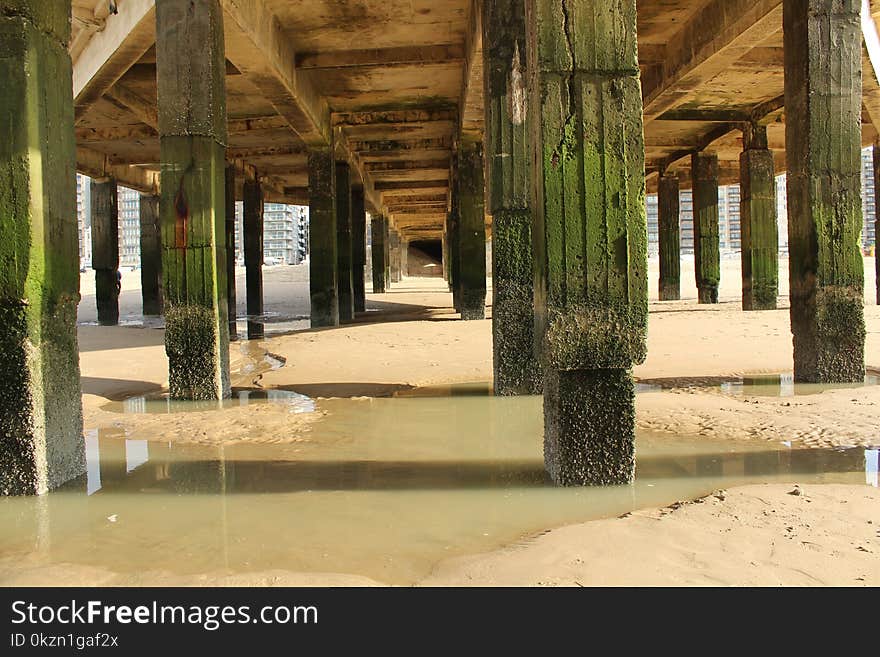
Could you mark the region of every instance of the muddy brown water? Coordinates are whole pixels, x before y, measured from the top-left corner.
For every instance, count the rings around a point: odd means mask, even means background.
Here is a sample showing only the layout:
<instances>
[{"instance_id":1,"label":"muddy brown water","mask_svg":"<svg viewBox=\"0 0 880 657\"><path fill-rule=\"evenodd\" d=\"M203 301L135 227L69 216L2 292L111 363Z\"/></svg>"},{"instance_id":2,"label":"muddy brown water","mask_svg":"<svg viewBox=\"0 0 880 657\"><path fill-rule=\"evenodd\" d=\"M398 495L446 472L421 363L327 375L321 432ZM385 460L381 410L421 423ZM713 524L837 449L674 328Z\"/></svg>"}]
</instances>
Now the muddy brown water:
<instances>
[{"instance_id":1,"label":"muddy brown water","mask_svg":"<svg viewBox=\"0 0 880 657\"><path fill-rule=\"evenodd\" d=\"M395 398L321 400L317 407L326 414L313 425L307 442L294 445L189 445L127 439L119 428L87 430L88 475L43 498L0 498L0 582L14 574L19 559L32 564L95 567L130 576L157 573L185 576L253 573L270 570L355 574L394 584L409 584L428 574L445 557L489 551L553 527L691 499L737 484L774 482L878 484L878 451L862 449L792 449L789 445L638 434L637 475L633 485L595 488L556 488L545 479L542 460L541 397L502 398L489 396L486 384L408 391ZM119 412L183 412L163 400L121 402ZM248 393L247 403L305 403L300 396L271 398Z\"/></svg>"}]
</instances>

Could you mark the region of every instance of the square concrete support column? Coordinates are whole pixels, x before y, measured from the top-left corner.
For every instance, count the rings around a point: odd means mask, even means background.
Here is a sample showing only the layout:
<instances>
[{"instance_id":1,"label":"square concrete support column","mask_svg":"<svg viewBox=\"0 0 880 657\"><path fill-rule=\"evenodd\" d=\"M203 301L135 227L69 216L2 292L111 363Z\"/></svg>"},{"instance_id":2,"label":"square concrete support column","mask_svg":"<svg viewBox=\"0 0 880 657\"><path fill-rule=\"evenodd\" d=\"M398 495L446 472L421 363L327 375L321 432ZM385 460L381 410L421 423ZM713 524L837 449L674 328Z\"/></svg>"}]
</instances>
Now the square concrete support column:
<instances>
[{"instance_id":1,"label":"square concrete support column","mask_svg":"<svg viewBox=\"0 0 880 657\"><path fill-rule=\"evenodd\" d=\"M230 342L238 339L237 326L236 273L235 275L236 259L235 228L236 220L235 195L236 191L236 173L234 165L227 163L225 172L225 255L227 290L227 309Z\"/></svg>"},{"instance_id":2,"label":"square concrete support column","mask_svg":"<svg viewBox=\"0 0 880 657\"><path fill-rule=\"evenodd\" d=\"M372 217L371 224L371 255L372 277L372 289L374 294L386 293L386 272L385 257L386 253L385 242L386 236L385 223L387 219L379 215Z\"/></svg>"},{"instance_id":3,"label":"square concrete support column","mask_svg":"<svg viewBox=\"0 0 880 657\"><path fill-rule=\"evenodd\" d=\"M658 182L658 225L659 247L659 300L664 301L675 301L680 300L680 192L679 179L677 175L662 173Z\"/></svg>"},{"instance_id":4,"label":"square concrete support column","mask_svg":"<svg viewBox=\"0 0 880 657\"><path fill-rule=\"evenodd\" d=\"M778 281L778 232L775 170L773 154L768 148L766 127L759 125L748 125L743 132L744 150L740 157L741 223L742 293L742 306L745 311L772 310L777 308Z\"/></svg>"},{"instance_id":5,"label":"square concrete support column","mask_svg":"<svg viewBox=\"0 0 880 657\"><path fill-rule=\"evenodd\" d=\"M95 293L98 323L105 326L117 325L119 320L119 305L118 298L120 290L118 213L118 194L115 178L93 179L90 186L92 261L92 267L95 272Z\"/></svg>"},{"instance_id":6,"label":"square concrete support column","mask_svg":"<svg viewBox=\"0 0 880 657\"><path fill-rule=\"evenodd\" d=\"M258 180L245 180L243 187L243 243L246 274L246 294L248 339L262 339L264 335L264 327L260 318L263 314L263 281L262 277L264 234L264 215L262 186Z\"/></svg>"},{"instance_id":7,"label":"square concrete support column","mask_svg":"<svg viewBox=\"0 0 880 657\"><path fill-rule=\"evenodd\" d=\"M444 281L449 281L449 255L447 233L445 225L444 226L444 231L441 240L442 276Z\"/></svg>"},{"instance_id":8,"label":"square concrete support column","mask_svg":"<svg viewBox=\"0 0 880 657\"><path fill-rule=\"evenodd\" d=\"M336 174L336 168L330 147L323 149L315 149L310 152L308 161L309 171L309 212L311 327L339 326L339 311L337 271L338 264L337 251Z\"/></svg>"},{"instance_id":9,"label":"square concrete support column","mask_svg":"<svg viewBox=\"0 0 880 657\"><path fill-rule=\"evenodd\" d=\"M364 188L360 185L354 185L351 193L352 207L352 255L353 269L352 280L353 284L354 312L365 312L365 276L366 254L366 218Z\"/></svg>"},{"instance_id":10,"label":"square concrete support column","mask_svg":"<svg viewBox=\"0 0 880 657\"><path fill-rule=\"evenodd\" d=\"M386 217L385 221L383 225L384 229L384 252L385 274L386 289L390 289L390 283L392 282L391 271L391 235L393 230L390 217Z\"/></svg>"},{"instance_id":11,"label":"square concrete support column","mask_svg":"<svg viewBox=\"0 0 880 657\"><path fill-rule=\"evenodd\" d=\"M463 139L459 147L458 160L459 223L458 228L459 276L459 311L463 320L485 320L486 284L486 245L483 152L482 142Z\"/></svg>"},{"instance_id":12,"label":"square concrete support column","mask_svg":"<svg viewBox=\"0 0 880 657\"><path fill-rule=\"evenodd\" d=\"M525 8L524 0L486 0L483 4L483 55L486 96L485 108L488 209L492 216L493 352L494 390L497 395L531 394L541 390L540 364L534 352L534 319L532 217L529 209L531 169L528 127Z\"/></svg>"},{"instance_id":13,"label":"square concrete support column","mask_svg":"<svg viewBox=\"0 0 880 657\"><path fill-rule=\"evenodd\" d=\"M159 215L159 195L141 194L139 201L141 277L143 312L144 316L158 316L162 314L163 304L162 279L162 251Z\"/></svg>"},{"instance_id":14,"label":"square concrete support column","mask_svg":"<svg viewBox=\"0 0 880 657\"><path fill-rule=\"evenodd\" d=\"M609 2L576 2L569 0L528 1L526 7L529 82L529 116L535 165L532 210L534 215L536 339L540 340L544 381L544 463L552 479L560 485L613 484L630 482L634 476L635 394L631 368L646 357L647 301L647 242L641 90L636 40L636 0Z\"/></svg>"},{"instance_id":15,"label":"square concrete support column","mask_svg":"<svg viewBox=\"0 0 880 657\"><path fill-rule=\"evenodd\" d=\"M75 151L71 61L68 53L71 2L60 0L49 3L38 0L0 0L0 75L5 89L0 96L0 265L0 371L5 379L0 390L0 495L41 494L85 473L76 317L79 298L79 259L75 196Z\"/></svg>"},{"instance_id":16,"label":"square concrete support column","mask_svg":"<svg viewBox=\"0 0 880 657\"><path fill-rule=\"evenodd\" d=\"M401 281L401 273L400 266L401 262L400 247L400 236L397 230L391 229L389 235L389 256L390 280L393 284Z\"/></svg>"},{"instance_id":17,"label":"square concrete support column","mask_svg":"<svg viewBox=\"0 0 880 657\"><path fill-rule=\"evenodd\" d=\"M876 288L876 300L878 305L880 305L880 145L875 144L872 149L874 169L875 195L875 248Z\"/></svg>"},{"instance_id":18,"label":"square concrete support column","mask_svg":"<svg viewBox=\"0 0 880 657\"><path fill-rule=\"evenodd\" d=\"M160 216L162 231L166 329L165 344L170 366L169 379L171 397L181 399L220 399L230 395L228 318L225 246L225 175L226 125L225 80L226 67L222 11L218 0L204 0L195 4L187 0L160 0L156 6L158 109L161 161Z\"/></svg>"},{"instance_id":19,"label":"square concrete support column","mask_svg":"<svg viewBox=\"0 0 880 657\"><path fill-rule=\"evenodd\" d=\"M783 0L783 16L785 59L785 87L790 296L795 382L854 382L863 380L865 335L864 310L864 268L860 245L862 225L861 182L862 37L860 20L861 0Z\"/></svg>"},{"instance_id":20,"label":"square concrete support column","mask_svg":"<svg viewBox=\"0 0 880 657\"><path fill-rule=\"evenodd\" d=\"M692 174L695 274L699 304L718 304L718 291L720 280L720 248L718 194L718 158L716 154L700 152L692 155Z\"/></svg>"},{"instance_id":21,"label":"square concrete support column","mask_svg":"<svg viewBox=\"0 0 880 657\"><path fill-rule=\"evenodd\" d=\"M349 321L354 317L352 213L351 174L349 165L344 162L336 162L336 201L337 261L339 321Z\"/></svg>"},{"instance_id":22,"label":"square concrete support column","mask_svg":"<svg viewBox=\"0 0 880 657\"><path fill-rule=\"evenodd\" d=\"M460 283L461 273L460 238L460 214L458 168L456 164L452 165L451 198L450 210L447 216L448 247L450 252L449 277L449 283L453 298L453 306L456 312L460 312L460 294L461 288Z\"/></svg>"}]
</instances>

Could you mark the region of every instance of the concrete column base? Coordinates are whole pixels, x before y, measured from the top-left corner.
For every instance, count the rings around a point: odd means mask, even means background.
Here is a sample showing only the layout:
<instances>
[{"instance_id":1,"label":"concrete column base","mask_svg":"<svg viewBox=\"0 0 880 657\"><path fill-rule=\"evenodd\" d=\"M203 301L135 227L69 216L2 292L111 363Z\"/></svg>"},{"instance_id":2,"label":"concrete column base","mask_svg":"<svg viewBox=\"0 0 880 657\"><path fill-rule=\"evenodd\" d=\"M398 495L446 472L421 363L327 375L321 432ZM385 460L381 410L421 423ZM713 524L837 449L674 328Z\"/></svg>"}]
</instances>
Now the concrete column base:
<instances>
[{"instance_id":1,"label":"concrete column base","mask_svg":"<svg viewBox=\"0 0 880 657\"><path fill-rule=\"evenodd\" d=\"M631 372L623 369L562 371L551 369L545 373L544 388L544 412L545 430L544 451L545 467L555 484L567 486L628 484L633 480L635 471L635 389Z\"/></svg>"}]
</instances>

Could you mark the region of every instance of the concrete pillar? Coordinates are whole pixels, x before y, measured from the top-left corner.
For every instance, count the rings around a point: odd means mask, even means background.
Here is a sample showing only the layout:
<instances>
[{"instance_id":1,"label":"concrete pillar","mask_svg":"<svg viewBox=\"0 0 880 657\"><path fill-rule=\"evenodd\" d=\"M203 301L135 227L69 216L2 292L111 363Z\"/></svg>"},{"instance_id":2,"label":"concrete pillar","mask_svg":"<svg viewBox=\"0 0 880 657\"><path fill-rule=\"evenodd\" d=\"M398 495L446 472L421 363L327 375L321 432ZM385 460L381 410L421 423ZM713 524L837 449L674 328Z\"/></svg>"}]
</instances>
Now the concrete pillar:
<instances>
[{"instance_id":1,"label":"concrete pillar","mask_svg":"<svg viewBox=\"0 0 880 657\"><path fill-rule=\"evenodd\" d=\"M459 186L457 159L457 154L453 159L451 183L451 201L450 210L447 216L448 248L450 253L449 282L453 298L453 306L456 312L460 312L460 264L461 266L459 233L460 221Z\"/></svg>"},{"instance_id":2,"label":"concrete pillar","mask_svg":"<svg viewBox=\"0 0 880 657\"><path fill-rule=\"evenodd\" d=\"M390 285L392 281L391 271L391 235L393 230L390 217L386 217L383 224L384 232L384 253L385 275L386 290L390 289Z\"/></svg>"},{"instance_id":3,"label":"concrete pillar","mask_svg":"<svg viewBox=\"0 0 880 657\"><path fill-rule=\"evenodd\" d=\"M159 195L140 194L139 207L140 235L141 279L143 311L144 316L158 316L162 314L163 301L162 284L162 270L161 261L162 257L161 238L159 219Z\"/></svg>"},{"instance_id":4,"label":"concrete pillar","mask_svg":"<svg viewBox=\"0 0 880 657\"><path fill-rule=\"evenodd\" d=\"M90 188L91 220L92 264L95 274L95 291L98 323L106 326L117 325L119 320L119 305L118 301L120 280L119 261L118 203L116 180L111 178L101 180L93 179Z\"/></svg>"},{"instance_id":5,"label":"concrete pillar","mask_svg":"<svg viewBox=\"0 0 880 657\"><path fill-rule=\"evenodd\" d=\"M395 230L391 228L389 235L389 254L390 282L397 283L401 281L401 273L400 266L401 262L400 245L400 234Z\"/></svg>"},{"instance_id":6,"label":"concrete pillar","mask_svg":"<svg viewBox=\"0 0 880 657\"><path fill-rule=\"evenodd\" d=\"M263 288L262 269L264 254L264 212L262 186L258 180L245 180L243 187L243 244L246 273L246 302L248 319L247 323L248 339L261 339L265 336L263 323L254 318L263 315Z\"/></svg>"},{"instance_id":7,"label":"concrete pillar","mask_svg":"<svg viewBox=\"0 0 880 657\"><path fill-rule=\"evenodd\" d=\"M692 174L695 274L699 304L718 304L718 289L720 281L720 249L718 195L718 158L716 154L700 152L692 155Z\"/></svg>"},{"instance_id":8,"label":"concrete pillar","mask_svg":"<svg viewBox=\"0 0 880 657\"><path fill-rule=\"evenodd\" d=\"M337 284L336 170L331 148L311 150L308 161L309 171L309 197L310 219L309 223L311 327L339 326L339 310Z\"/></svg>"},{"instance_id":9,"label":"concrete pillar","mask_svg":"<svg viewBox=\"0 0 880 657\"><path fill-rule=\"evenodd\" d=\"M630 483L634 475L635 395L631 367L646 357L647 299L647 244L641 90L636 41L636 0L578 3L574 12L566 0L549 0L535 4L527 15L528 63L532 69L528 108L535 165L532 210L534 215L536 339L540 340L544 381L544 463L552 479L562 485Z\"/></svg>"},{"instance_id":10,"label":"concrete pillar","mask_svg":"<svg viewBox=\"0 0 880 657\"><path fill-rule=\"evenodd\" d=\"M401 279L409 275L408 268L409 240L402 234L400 236L400 265Z\"/></svg>"},{"instance_id":11,"label":"concrete pillar","mask_svg":"<svg viewBox=\"0 0 880 657\"><path fill-rule=\"evenodd\" d=\"M486 96L485 108L488 210L492 216L493 350L494 389L496 395L530 394L541 390L540 365L534 353L534 315L532 233L529 191L531 170L528 125L525 119L528 112L527 93L525 0L486 0L483 4L483 55Z\"/></svg>"},{"instance_id":12,"label":"concrete pillar","mask_svg":"<svg viewBox=\"0 0 880 657\"><path fill-rule=\"evenodd\" d=\"M236 277L235 273L236 259L235 228L236 218L235 196L236 188L236 174L234 165L226 164L225 174L225 254L227 289L227 309L230 341L237 340L237 316Z\"/></svg>"},{"instance_id":13,"label":"concrete pillar","mask_svg":"<svg viewBox=\"0 0 880 657\"><path fill-rule=\"evenodd\" d=\"M678 175L662 173L659 179L658 186L658 225L659 247L659 300L664 301L673 301L680 300L680 190Z\"/></svg>"},{"instance_id":14,"label":"concrete pillar","mask_svg":"<svg viewBox=\"0 0 880 657\"><path fill-rule=\"evenodd\" d=\"M225 155L226 139L225 82L226 65L223 35L223 13L217 0L194 3L187 0L163 0L156 5L158 111L161 154L161 183L160 214L162 230L166 328L165 342L169 363L170 396L185 399L218 399L230 395L225 249Z\"/></svg>"},{"instance_id":15,"label":"concrete pillar","mask_svg":"<svg viewBox=\"0 0 880 657\"><path fill-rule=\"evenodd\" d=\"M876 144L873 147L874 180L875 184L875 264L876 274L875 278L876 284L876 300L878 305L880 305L880 145Z\"/></svg>"},{"instance_id":16,"label":"concrete pillar","mask_svg":"<svg viewBox=\"0 0 880 657\"><path fill-rule=\"evenodd\" d=\"M444 231L441 240L442 276L444 281L449 281L449 256L447 232L446 228L444 224Z\"/></svg>"},{"instance_id":17,"label":"concrete pillar","mask_svg":"<svg viewBox=\"0 0 880 657\"><path fill-rule=\"evenodd\" d=\"M485 320L486 282L486 236L485 223L483 149L481 141L463 140L459 147L458 160L459 222L458 233L459 269L459 311L463 320Z\"/></svg>"},{"instance_id":18,"label":"concrete pillar","mask_svg":"<svg viewBox=\"0 0 880 657\"><path fill-rule=\"evenodd\" d=\"M861 183L861 87L862 41L860 22L861 0L784 0L785 91L791 318L794 349L794 375L797 382L843 382L863 380L865 335L863 290L864 274L860 243L862 226Z\"/></svg>"},{"instance_id":19,"label":"concrete pillar","mask_svg":"<svg viewBox=\"0 0 880 657\"><path fill-rule=\"evenodd\" d=\"M346 162L336 162L336 203L337 261L339 321L349 321L354 317L353 268L352 208L351 181L350 167Z\"/></svg>"},{"instance_id":20,"label":"concrete pillar","mask_svg":"<svg viewBox=\"0 0 880 657\"><path fill-rule=\"evenodd\" d=\"M778 282L778 238L777 205L775 171L773 153L768 149L766 126L750 125L743 130L744 149L740 157L741 220L742 294L742 306L745 311L772 310L777 308Z\"/></svg>"},{"instance_id":21,"label":"concrete pillar","mask_svg":"<svg viewBox=\"0 0 880 657\"><path fill-rule=\"evenodd\" d=\"M385 237L386 233L385 226L386 219L380 215L372 216L371 227L371 254L372 276L372 288L374 294L382 293L386 293L386 269L385 260L386 250Z\"/></svg>"},{"instance_id":22,"label":"concrete pillar","mask_svg":"<svg viewBox=\"0 0 880 657\"><path fill-rule=\"evenodd\" d=\"M5 86L0 98L0 225L0 366L4 379L0 395L0 494L42 494L85 472L76 318L79 292L78 239L75 200L75 149L70 58L68 52L71 4L69 0L46 3L35 0L0 0L0 78Z\"/></svg>"},{"instance_id":23,"label":"concrete pillar","mask_svg":"<svg viewBox=\"0 0 880 657\"><path fill-rule=\"evenodd\" d=\"M366 253L366 219L364 189L362 185L354 185L352 189L351 197L352 201L352 252L353 272L352 276L353 284L354 308L355 313L360 312L365 312L365 275Z\"/></svg>"}]
</instances>

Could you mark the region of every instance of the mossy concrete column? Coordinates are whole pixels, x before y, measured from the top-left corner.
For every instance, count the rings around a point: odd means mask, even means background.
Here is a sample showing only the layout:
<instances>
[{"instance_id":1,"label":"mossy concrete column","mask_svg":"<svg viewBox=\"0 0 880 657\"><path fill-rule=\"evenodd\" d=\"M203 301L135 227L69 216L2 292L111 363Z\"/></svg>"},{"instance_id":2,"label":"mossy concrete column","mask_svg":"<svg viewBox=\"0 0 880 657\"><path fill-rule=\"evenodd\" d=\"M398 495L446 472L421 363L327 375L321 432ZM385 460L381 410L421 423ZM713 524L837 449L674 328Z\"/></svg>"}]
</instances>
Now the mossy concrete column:
<instances>
[{"instance_id":1,"label":"mossy concrete column","mask_svg":"<svg viewBox=\"0 0 880 657\"><path fill-rule=\"evenodd\" d=\"M401 281L401 273L400 266L401 262L400 245L400 236L397 230L391 229L389 233L389 254L390 282L397 283Z\"/></svg>"},{"instance_id":2,"label":"mossy concrete column","mask_svg":"<svg viewBox=\"0 0 880 657\"><path fill-rule=\"evenodd\" d=\"M700 152L692 155L692 180L695 276L698 293L699 304L718 304L718 291L720 280L720 251L718 189L718 158L716 154Z\"/></svg>"},{"instance_id":3,"label":"mossy concrete column","mask_svg":"<svg viewBox=\"0 0 880 657\"><path fill-rule=\"evenodd\" d=\"M527 94L525 0L486 0L483 4L483 55L486 96L485 108L488 211L492 216L492 266L493 306L492 315L494 390L497 395L530 394L541 389L540 367L534 352L534 323L532 221L529 205L531 170L527 116L529 111Z\"/></svg>"},{"instance_id":4,"label":"mossy concrete column","mask_svg":"<svg viewBox=\"0 0 880 657\"><path fill-rule=\"evenodd\" d=\"M766 126L751 124L743 130L744 150L740 157L740 176L741 204L740 208L742 273L742 306L744 311L772 310L777 308L778 282L778 238L777 205L775 171L773 153L768 149Z\"/></svg>"},{"instance_id":5,"label":"mossy concrete column","mask_svg":"<svg viewBox=\"0 0 880 657\"><path fill-rule=\"evenodd\" d=\"M337 227L336 204L336 168L331 149L329 147L311 150L308 158L309 176L309 235L311 327L339 326L339 310L337 280Z\"/></svg>"},{"instance_id":6,"label":"mossy concrete column","mask_svg":"<svg viewBox=\"0 0 880 657\"><path fill-rule=\"evenodd\" d=\"M646 357L647 299L647 242L641 90L636 40L636 0L577 2L570 0L541 0L527 3L529 118L535 163L532 210L534 215L536 339L540 340L544 378L544 463L552 479L562 485L630 483L634 475L635 397L631 368Z\"/></svg>"},{"instance_id":7,"label":"mossy concrete column","mask_svg":"<svg viewBox=\"0 0 880 657\"><path fill-rule=\"evenodd\" d=\"M876 296L877 304L880 305L880 145L876 144L873 147L873 156L875 192L875 263L876 275L875 279L876 285Z\"/></svg>"},{"instance_id":8,"label":"mossy concrete column","mask_svg":"<svg viewBox=\"0 0 880 657\"><path fill-rule=\"evenodd\" d=\"M459 214L458 237L459 265L459 311L463 320L485 320L486 282L486 245L483 152L482 142L463 138L458 151L458 196Z\"/></svg>"},{"instance_id":9,"label":"mossy concrete column","mask_svg":"<svg viewBox=\"0 0 880 657\"><path fill-rule=\"evenodd\" d=\"M385 226L386 219L380 215L372 216L371 225L371 255L372 277L372 290L374 294L385 293L386 289L386 279L385 275L386 271L385 258L386 251L385 244Z\"/></svg>"},{"instance_id":10,"label":"mossy concrete column","mask_svg":"<svg viewBox=\"0 0 880 657\"><path fill-rule=\"evenodd\" d=\"M353 286L354 312L365 312L365 276L366 254L366 218L364 188L360 185L353 185L351 193L352 208L351 212L352 220L352 253L353 271L352 278Z\"/></svg>"},{"instance_id":11,"label":"mossy concrete column","mask_svg":"<svg viewBox=\"0 0 880 657\"><path fill-rule=\"evenodd\" d=\"M230 395L225 236L225 174L226 126L225 86L226 61L224 52L223 15L218 0L193 3L188 0L159 0L156 5L158 107L161 154L161 181L160 214L162 232L166 327L165 342L169 363L170 396L180 399L219 399Z\"/></svg>"},{"instance_id":12,"label":"mossy concrete column","mask_svg":"<svg viewBox=\"0 0 880 657\"><path fill-rule=\"evenodd\" d=\"M248 320L247 325L248 339L262 339L264 335L264 327L260 317L263 313L263 284L262 271L264 252L264 211L262 187L259 181L254 179L246 179L243 185L243 245L246 274L246 304Z\"/></svg>"},{"instance_id":13,"label":"mossy concrete column","mask_svg":"<svg viewBox=\"0 0 880 657\"><path fill-rule=\"evenodd\" d=\"M237 328L236 273L235 275L236 259L235 230L236 218L235 196L236 188L236 173L234 165L227 163L225 172L225 255L227 290L227 306L229 334L230 341L238 340Z\"/></svg>"},{"instance_id":14,"label":"mossy concrete column","mask_svg":"<svg viewBox=\"0 0 880 657\"><path fill-rule=\"evenodd\" d=\"M336 162L336 199L337 261L339 321L349 321L354 317L353 248L352 211L351 177L349 164L343 162Z\"/></svg>"},{"instance_id":15,"label":"mossy concrete column","mask_svg":"<svg viewBox=\"0 0 880 657\"><path fill-rule=\"evenodd\" d=\"M790 297L796 382L846 382L863 380L865 335L864 310L864 268L860 245L862 225L861 182L861 91L862 39L860 22L861 0L783 0L783 16L785 59L785 87Z\"/></svg>"},{"instance_id":16,"label":"mossy concrete column","mask_svg":"<svg viewBox=\"0 0 880 657\"><path fill-rule=\"evenodd\" d=\"M455 162L452 167L451 188L450 192L451 198L450 208L447 218L447 230L450 255L449 276L449 283L453 298L453 306L456 312L460 312L461 272L460 233L460 204L459 191L458 168Z\"/></svg>"},{"instance_id":17,"label":"mossy concrete column","mask_svg":"<svg viewBox=\"0 0 880 657\"><path fill-rule=\"evenodd\" d=\"M79 254L75 199L75 151L71 61L68 52L71 2L62 0L50 1L0 0L0 77L4 87L0 97L0 319L0 370L5 378L0 390L0 495L41 494L85 472L76 316L79 297Z\"/></svg>"},{"instance_id":18,"label":"mossy concrete column","mask_svg":"<svg viewBox=\"0 0 880 657\"><path fill-rule=\"evenodd\" d=\"M95 272L95 293L98 323L107 326L117 325L119 320L119 305L118 301L120 276L119 267L118 196L116 180L112 178L93 179L90 186L92 267Z\"/></svg>"},{"instance_id":19,"label":"mossy concrete column","mask_svg":"<svg viewBox=\"0 0 880 657\"><path fill-rule=\"evenodd\" d=\"M675 301L680 300L680 188L678 175L668 174L664 172L660 176L658 183L658 226L659 248L659 300L664 301Z\"/></svg>"},{"instance_id":20,"label":"mossy concrete column","mask_svg":"<svg viewBox=\"0 0 880 657\"><path fill-rule=\"evenodd\" d=\"M143 312L144 316L158 316L162 314L163 303L162 284L162 259L161 236L159 217L159 195L141 194L139 203L141 278Z\"/></svg>"}]
</instances>

